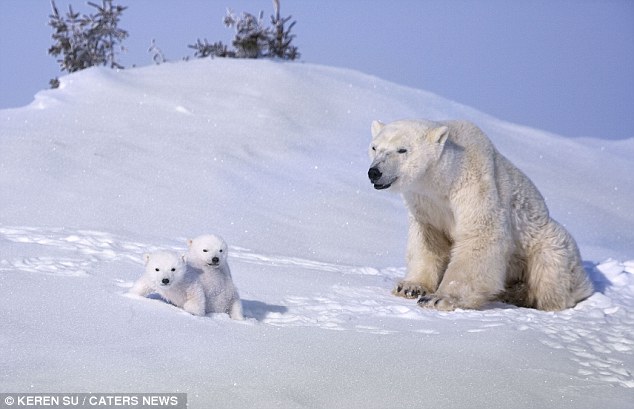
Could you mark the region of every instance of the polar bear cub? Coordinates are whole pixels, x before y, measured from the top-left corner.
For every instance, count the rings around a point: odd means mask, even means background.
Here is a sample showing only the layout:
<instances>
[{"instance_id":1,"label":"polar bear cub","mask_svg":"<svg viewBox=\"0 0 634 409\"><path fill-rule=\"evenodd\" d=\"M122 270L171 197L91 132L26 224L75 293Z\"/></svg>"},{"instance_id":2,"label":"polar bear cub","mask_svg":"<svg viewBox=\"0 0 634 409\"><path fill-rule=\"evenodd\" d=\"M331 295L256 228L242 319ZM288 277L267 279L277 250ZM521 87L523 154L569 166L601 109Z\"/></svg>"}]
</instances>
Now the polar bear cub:
<instances>
[{"instance_id":1,"label":"polar bear cub","mask_svg":"<svg viewBox=\"0 0 634 409\"><path fill-rule=\"evenodd\" d=\"M407 274L394 288L395 295L411 298L420 297L418 302L422 307L448 310L459 308L478 308L497 298L517 305L545 310L559 310L571 307L592 294L593 286L583 266L576 242L566 229L550 217L545 201L531 180L496 149L486 135L475 125L466 121L445 121L409 120L386 124L376 121L371 125L372 141L368 149L372 161L367 175L376 189L388 189L401 193L409 212L409 228L407 250Z\"/></svg>"},{"instance_id":2,"label":"polar bear cub","mask_svg":"<svg viewBox=\"0 0 634 409\"><path fill-rule=\"evenodd\" d=\"M129 292L144 297L152 293L157 293L167 301L184 310L194 315L204 316L206 311L206 298L203 284L196 275L188 272L183 257L175 253L167 251L158 251L144 255L145 265L145 272L135 283Z\"/></svg>"},{"instance_id":3,"label":"polar bear cub","mask_svg":"<svg viewBox=\"0 0 634 409\"><path fill-rule=\"evenodd\" d=\"M206 307L208 313L227 313L234 320L244 320L241 301L233 282L228 262L228 247L226 243L220 236L207 234L188 240L188 250L186 256L187 267L189 271L199 275L206 294Z\"/></svg>"}]
</instances>

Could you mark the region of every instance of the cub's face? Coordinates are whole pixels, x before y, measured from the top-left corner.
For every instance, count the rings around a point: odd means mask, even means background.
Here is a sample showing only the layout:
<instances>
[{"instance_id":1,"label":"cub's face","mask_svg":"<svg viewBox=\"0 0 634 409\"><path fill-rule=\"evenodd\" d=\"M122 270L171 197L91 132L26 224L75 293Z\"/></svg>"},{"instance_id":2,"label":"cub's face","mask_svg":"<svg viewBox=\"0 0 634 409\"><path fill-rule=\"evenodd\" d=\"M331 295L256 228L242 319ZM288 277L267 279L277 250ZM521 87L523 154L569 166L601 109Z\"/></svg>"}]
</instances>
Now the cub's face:
<instances>
[{"instance_id":1,"label":"cub's face","mask_svg":"<svg viewBox=\"0 0 634 409\"><path fill-rule=\"evenodd\" d=\"M373 138L369 148L369 155L372 162L368 172L368 176L375 189L384 189L391 188L398 191L405 191L423 177L430 164L436 161L442 151L442 146L447 139L448 130L445 126L437 127L433 122L417 121L397 121L386 125L375 120L372 125L372 134Z\"/></svg>"},{"instance_id":2,"label":"cub's face","mask_svg":"<svg viewBox=\"0 0 634 409\"><path fill-rule=\"evenodd\" d=\"M224 240L218 236L212 235L204 235L188 241L188 260L200 266L218 267L226 262L228 253L228 247Z\"/></svg>"},{"instance_id":3,"label":"cub's face","mask_svg":"<svg viewBox=\"0 0 634 409\"><path fill-rule=\"evenodd\" d=\"M186 270L184 261L182 257L172 252L161 251L148 254L145 255L145 269L146 273L151 279L156 288L161 289L166 289L180 282L183 278Z\"/></svg>"}]
</instances>

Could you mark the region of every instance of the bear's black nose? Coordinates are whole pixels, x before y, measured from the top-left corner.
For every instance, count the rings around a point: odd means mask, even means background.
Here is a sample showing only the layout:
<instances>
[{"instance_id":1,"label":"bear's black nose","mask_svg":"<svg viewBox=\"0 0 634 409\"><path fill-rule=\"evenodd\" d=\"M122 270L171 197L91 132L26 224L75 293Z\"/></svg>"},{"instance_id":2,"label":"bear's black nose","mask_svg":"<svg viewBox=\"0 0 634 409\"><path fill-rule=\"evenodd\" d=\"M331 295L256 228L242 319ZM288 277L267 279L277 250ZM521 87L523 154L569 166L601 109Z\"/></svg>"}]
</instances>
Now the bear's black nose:
<instances>
[{"instance_id":1,"label":"bear's black nose","mask_svg":"<svg viewBox=\"0 0 634 409\"><path fill-rule=\"evenodd\" d=\"M170 280L167 278L163 278L161 282L163 282L161 283L165 285L169 284Z\"/></svg>"},{"instance_id":2,"label":"bear's black nose","mask_svg":"<svg viewBox=\"0 0 634 409\"><path fill-rule=\"evenodd\" d=\"M381 178L382 174L379 170L379 169L375 167L371 167L368 172L368 176L371 182L374 182Z\"/></svg>"},{"instance_id":3,"label":"bear's black nose","mask_svg":"<svg viewBox=\"0 0 634 409\"><path fill-rule=\"evenodd\" d=\"M219 258L217 257L213 257L212 260L212 262L216 264L217 263L219 262Z\"/></svg>"}]
</instances>

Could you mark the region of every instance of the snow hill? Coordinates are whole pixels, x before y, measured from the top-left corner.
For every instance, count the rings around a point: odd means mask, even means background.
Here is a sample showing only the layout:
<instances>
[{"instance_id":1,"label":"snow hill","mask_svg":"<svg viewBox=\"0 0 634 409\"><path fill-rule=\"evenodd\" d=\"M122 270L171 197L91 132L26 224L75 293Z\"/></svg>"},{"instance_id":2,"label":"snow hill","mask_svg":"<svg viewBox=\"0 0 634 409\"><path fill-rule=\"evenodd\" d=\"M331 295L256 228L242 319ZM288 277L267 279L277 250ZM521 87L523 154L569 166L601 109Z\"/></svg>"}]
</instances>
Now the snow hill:
<instances>
[{"instance_id":1,"label":"snow hill","mask_svg":"<svg viewBox=\"0 0 634 409\"><path fill-rule=\"evenodd\" d=\"M634 161L634 139L619 141L565 138L505 122L429 93L396 85L358 72L313 65L215 59L175 63L120 71L93 68L61 78L61 88L40 92L28 107L0 111L0 351L0 392L185 392L191 408L379 408L423 406L450 408L631 408L634 394ZM372 119L387 121L405 118L464 118L476 122L491 138L500 151L531 177L547 200L551 213L574 234L598 292L575 308L555 314L497 304L481 311L432 312L418 308L414 302L389 295L395 280L404 274L406 212L399 196L374 190L367 179L369 130ZM223 316L195 317L155 299L130 298L125 293L142 271L142 253L160 248L184 251L186 239L206 232L221 234L230 244L230 264L249 319L240 324Z\"/></svg>"}]
</instances>

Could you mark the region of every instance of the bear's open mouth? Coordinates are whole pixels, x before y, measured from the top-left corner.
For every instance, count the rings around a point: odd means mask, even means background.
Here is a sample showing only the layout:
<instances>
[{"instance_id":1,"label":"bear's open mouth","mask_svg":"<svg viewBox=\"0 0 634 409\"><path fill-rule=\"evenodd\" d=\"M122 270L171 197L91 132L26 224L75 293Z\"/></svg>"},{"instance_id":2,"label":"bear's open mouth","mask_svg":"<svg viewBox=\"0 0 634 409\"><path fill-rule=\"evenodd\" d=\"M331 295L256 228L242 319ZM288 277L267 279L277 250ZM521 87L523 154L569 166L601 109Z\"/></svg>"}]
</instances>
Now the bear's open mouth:
<instances>
[{"instance_id":1,"label":"bear's open mouth","mask_svg":"<svg viewBox=\"0 0 634 409\"><path fill-rule=\"evenodd\" d=\"M375 189L380 190L386 189L390 187L397 179L398 178L395 178L390 181L386 183L380 184L382 183L373 183Z\"/></svg>"},{"instance_id":2,"label":"bear's open mouth","mask_svg":"<svg viewBox=\"0 0 634 409\"><path fill-rule=\"evenodd\" d=\"M380 190L385 189L390 187L392 183L387 183L389 184L374 184L374 188L378 190Z\"/></svg>"}]
</instances>

